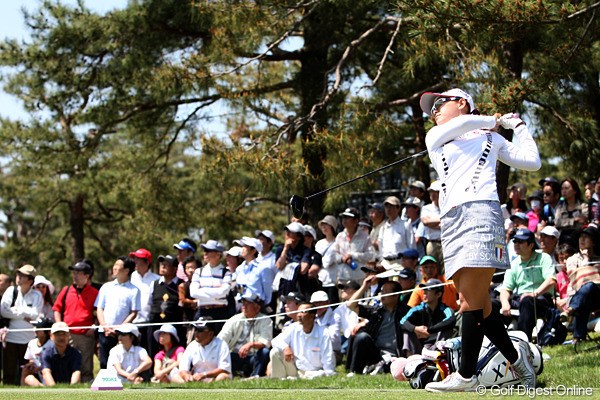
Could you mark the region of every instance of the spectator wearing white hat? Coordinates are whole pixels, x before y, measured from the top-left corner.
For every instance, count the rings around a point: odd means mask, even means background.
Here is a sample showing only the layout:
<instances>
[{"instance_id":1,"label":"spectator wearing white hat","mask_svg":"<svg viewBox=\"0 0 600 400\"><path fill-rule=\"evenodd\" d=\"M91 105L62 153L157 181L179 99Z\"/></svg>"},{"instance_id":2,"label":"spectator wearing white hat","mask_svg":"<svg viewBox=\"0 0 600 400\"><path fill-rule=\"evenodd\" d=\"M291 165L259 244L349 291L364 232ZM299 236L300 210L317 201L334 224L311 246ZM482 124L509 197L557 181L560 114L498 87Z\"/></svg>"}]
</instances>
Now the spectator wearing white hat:
<instances>
[{"instance_id":1,"label":"spectator wearing white hat","mask_svg":"<svg viewBox=\"0 0 600 400\"><path fill-rule=\"evenodd\" d=\"M165 324L153 333L154 339L161 345L161 350L154 356L154 375L151 380L154 383L168 383L172 381L174 377L179 376L179 360L185 350L180 344L180 340L176 328L170 324Z\"/></svg>"},{"instance_id":2,"label":"spectator wearing white hat","mask_svg":"<svg viewBox=\"0 0 600 400\"><path fill-rule=\"evenodd\" d=\"M416 197L409 197L402 203L403 209L406 214L408 225L411 229L415 246L414 248L418 251L420 257L425 256L425 245L424 240L416 235L420 221L421 208L424 204L422 200Z\"/></svg>"},{"instance_id":3,"label":"spectator wearing white hat","mask_svg":"<svg viewBox=\"0 0 600 400\"><path fill-rule=\"evenodd\" d=\"M431 183L430 187L428 189L431 203L423 206L421 212L421 222L419 230L419 235L425 239L426 243L425 251L426 255L432 256L438 260L442 271L443 271L443 257L441 241L440 213L439 202L439 194L441 190L441 183L439 180Z\"/></svg>"},{"instance_id":4,"label":"spectator wearing white hat","mask_svg":"<svg viewBox=\"0 0 600 400\"><path fill-rule=\"evenodd\" d=\"M1 305L1 316L10 320L8 327L9 331L6 336L6 346L4 350L4 385L18 385L20 380L21 372L19 367L24 363L24 356L28 343L36 337L33 331L33 325L29 322L37 320L41 312L43 304L43 298L39 291L33 289L33 285L36 274L36 269L31 265L25 265L16 270L16 285L8 288L2 296ZM31 329L27 331L14 332L18 329Z\"/></svg>"},{"instance_id":5,"label":"spectator wearing white hat","mask_svg":"<svg viewBox=\"0 0 600 400\"><path fill-rule=\"evenodd\" d=\"M290 292L298 290L298 276L301 268L308 268L311 258L311 254L310 250L304 246L304 226L298 222L293 222L285 227L285 243L277 249L276 256L276 265L279 271L279 296L285 296Z\"/></svg>"},{"instance_id":6,"label":"spectator wearing white hat","mask_svg":"<svg viewBox=\"0 0 600 400\"><path fill-rule=\"evenodd\" d=\"M152 364L152 360L145 349L139 345L140 333L137 327L131 323L126 323L115 328L118 335L119 344L110 350L107 366L108 370L113 370L121 381L134 384L142 383L144 380L141 374L151 368Z\"/></svg>"},{"instance_id":7,"label":"spectator wearing white hat","mask_svg":"<svg viewBox=\"0 0 600 400\"><path fill-rule=\"evenodd\" d=\"M322 285L322 289L326 292L331 301L335 303L339 302L338 291L336 287L337 277L337 268L335 244L336 234L338 226L338 220L332 215L326 215L323 219L318 222L318 226L325 237L319 240L315 245L315 249L321 256L322 267L318 274L318 278Z\"/></svg>"},{"instance_id":8,"label":"spectator wearing white hat","mask_svg":"<svg viewBox=\"0 0 600 400\"><path fill-rule=\"evenodd\" d=\"M47 318L52 321L54 321L53 300L53 296L55 289L54 285L46 278L41 275L36 275L34 282L34 288L41 293L43 298L42 315L43 318Z\"/></svg>"},{"instance_id":9,"label":"spectator wearing white hat","mask_svg":"<svg viewBox=\"0 0 600 400\"><path fill-rule=\"evenodd\" d=\"M276 264L276 256L273 250L275 242L275 236L272 231L268 230L256 231L256 238L262 243L262 250L256 260L262 268L268 269L270 272L269 278L271 281L271 287L272 295L270 304L264 304L265 308L269 308L275 310L277 306L277 293L279 286L279 282L276 278L278 271Z\"/></svg>"},{"instance_id":10,"label":"spectator wearing white hat","mask_svg":"<svg viewBox=\"0 0 600 400\"><path fill-rule=\"evenodd\" d=\"M335 247L336 253L336 261L338 264L338 280L353 280L360 282L364 279L365 273L360 269L370 261L374 260L374 251L367 233L358 229L358 225L360 214L356 208L350 207L338 215L342 218L342 223L344 230L337 235Z\"/></svg>"},{"instance_id":11,"label":"spectator wearing white hat","mask_svg":"<svg viewBox=\"0 0 600 400\"><path fill-rule=\"evenodd\" d=\"M177 383L222 381L232 378L232 373L231 360L229 348L225 342L216 336L214 324L211 317L200 317L194 324L194 339L188 346L180 359L179 372L179 376L172 380Z\"/></svg>"},{"instance_id":12,"label":"spectator wearing white hat","mask_svg":"<svg viewBox=\"0 0 600 400\"><path fill-rule=\"evenodd\" d=\"M80 383L81 373L81 354L69 344L70 337L69 328L65 322L55 322L52 326L50 332L50 342L45 344L41 354L41 359L42 383L33 375L29 375L26 379L27 386L55 386L57 383L76 384Z\"/></svg>"},{"instance_id":13,"label":"spectator wearing white hat","mask_svg":"<svg viewBox=\"0 0 600 400\"><path fill-rule=\"evenodd\" d=\"M332 348L338 365L340 364L342 359L341 348L341 320L339 315L335 313L331 307L324 307L331 304L326 292L322 291L316 291L311 295L310 302L312 303L317 307L323 307L317 309L316 323L320 326L324 327L332 342Z\"/></svg>"},{"instance_id":14,"label":"spectator wearing white hat","mask_svg":"<svg viewBox=\"0 0 600 400\"><path fill-rule=\"evenodd\" d=\"M298 312L298 323L293 324L273 339L272 344L273 348L270 353L271 366L272 370L271 377L280 379L289 377L312 378L320 376L335 375L335 361L331 341L324 327L320 326L315 322L316 312L312 303L304 303L299 305Z\"/></svg>"},{"instance_id":15,"label":"spectator wearing white hat","mask_svg":"<svg viewBox=\"0 0 600 400\"><path fill-rule=\"evenodd\" d=\"M387 270L392 269L400 269L402 253L407 250L415 247L414 236L410 224L399 216L401 208L400 200L394 196L389 196L384 202L385 211L388 219L380 231L378 240L380 257L382 266Z\"/></svg>"},{"instance_id":16,"label":"spectator wearing white hat","mask_svg":"<svg viewBox=\"0 0 600 400\"><path fill-rule=\"evenodd\" d=\"M241 255L244 261L236 270L236 284L238 293L244 293L246 290L258 296L263 303L268 304L271 302L272 288L271 270L263 267L255 260L262 250L262 244L259 239L244 236L242 239L234 241L234 244L238 245L242 248Z\"/></svg>"},{"instance_id":17,"label":"spectator wearing white hat","mask_svg":"<svg viewBox=\"0 0 600 400\"><path fill-rule=\"evenodd\" d=\"M550 255L554 264L555 264L557 273L558 272L562 271L558 264L557 259L556 248L558 244L560 233L554 226L546 226L540 231L539 236L540 251Z\"/></svg>"}]
</instances>

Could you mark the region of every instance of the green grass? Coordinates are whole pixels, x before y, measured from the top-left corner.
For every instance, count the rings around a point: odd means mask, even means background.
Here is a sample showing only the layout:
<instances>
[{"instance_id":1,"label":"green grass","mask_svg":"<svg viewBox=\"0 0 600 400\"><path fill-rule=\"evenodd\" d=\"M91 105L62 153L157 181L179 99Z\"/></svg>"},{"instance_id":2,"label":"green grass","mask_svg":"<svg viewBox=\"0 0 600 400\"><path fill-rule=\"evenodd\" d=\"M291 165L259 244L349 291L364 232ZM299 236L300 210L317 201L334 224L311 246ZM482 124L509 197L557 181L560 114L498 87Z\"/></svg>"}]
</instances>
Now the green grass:
<instances>
[{"instance_id":1,"label":"green grass","mask_svg":"<svg viewBox=\"0 0 600 400\"><path fill-rule=\"evenodd\" d=\"M114 399L126 397L130 399L161 397L169 400L196 399L200 396L207 396L211 399L232 399L236 400L248 398L263 400L297 400L335 398L370 400L415 398L458 399L473 399L483 397L475 393L445 394L429 394L422 390L412 390L406 382L397 382L389 374L373 376L355 376L348 379L339 367L337 376L306 380L283 381L272 379L261 379L248 381L236 380L208 384L192 383L185 385L156 385L146 384L133 387L126 387L124 391L111 391L95 392L83 384L72 387L64 385L48 389L22 388L0 388L0 399L19 399L33 397L48 400L64 400L68 398L105 399ZM551 357L544 362L544 372L539 376L538 393L534 398L548 398L557 396L544 396L542 391L559 388L600 388L600 349L596 348L599 342L591 344L580 353L576 353L571 346L558 346L546 348L543 351ZM562 397L600 399L600 389L594 389L592 396L560 396ZM525 396L514 393L508 398L522 398ZM500 397L488 392L485 398ZM534 393L530 393L524 398L532 398ZM600 335L596 334L595 339L600 341Z\"/></svg>"}]
</instances>

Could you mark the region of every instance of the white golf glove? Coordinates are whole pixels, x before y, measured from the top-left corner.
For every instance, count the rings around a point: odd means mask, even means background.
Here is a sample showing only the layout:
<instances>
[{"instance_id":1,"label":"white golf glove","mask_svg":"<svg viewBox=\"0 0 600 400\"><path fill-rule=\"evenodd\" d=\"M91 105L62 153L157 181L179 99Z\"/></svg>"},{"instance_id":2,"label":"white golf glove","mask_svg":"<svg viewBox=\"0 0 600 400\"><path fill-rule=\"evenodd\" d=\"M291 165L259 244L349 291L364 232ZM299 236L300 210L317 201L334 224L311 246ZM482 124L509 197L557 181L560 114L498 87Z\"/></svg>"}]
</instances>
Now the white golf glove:
<instances>
[{"instance_id":1,"label":"white golf glove","mask_svg":"<svg viewBox=\"0 0 600 400\"><path fill-rule=\"evenodd\" d=\"M513 130L517 128L520 124L524 124L524 122L519 118L518 114L510 113L503 115L499 118L498 119L498 124L499 124L504 128Z\"/></svg>"}]
</instances>

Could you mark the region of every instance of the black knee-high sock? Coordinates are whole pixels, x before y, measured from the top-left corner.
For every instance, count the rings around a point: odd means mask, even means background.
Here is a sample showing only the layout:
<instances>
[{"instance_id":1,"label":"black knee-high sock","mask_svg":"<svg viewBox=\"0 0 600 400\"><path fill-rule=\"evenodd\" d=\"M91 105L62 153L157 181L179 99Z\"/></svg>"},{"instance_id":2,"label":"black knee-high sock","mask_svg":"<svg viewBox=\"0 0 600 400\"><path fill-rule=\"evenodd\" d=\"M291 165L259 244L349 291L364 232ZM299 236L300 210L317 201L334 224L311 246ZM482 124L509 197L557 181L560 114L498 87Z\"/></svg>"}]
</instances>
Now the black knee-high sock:
<instances>
[{"instance_id":1,"label":"black knee-high sock","mask_svg":"<svg viewBox=\"0 0 600 400\"><path fill-rule=\"evenodd\" d=\"M518 354L507 332L506 328L502 322L500 317L497 312L492 311L490 315L483 320L483 330L485 335L498 349L511 364L514 364L517 360Z\"/></svg>"},{"instance_id":2,"label":"black knee-high sock","mask_svg":"<svg viewBox=\"0 0 600 400\"><path fill-rule=\"evenodd\" d=\"M483 327L483 309L477 309L479 310L466 311L462 313L462 328L461 351L461 358L459 372L462 377L469 379L476 374L476 370L477 362L483 339L484 334Z\"/></svg>"}]
</instances>

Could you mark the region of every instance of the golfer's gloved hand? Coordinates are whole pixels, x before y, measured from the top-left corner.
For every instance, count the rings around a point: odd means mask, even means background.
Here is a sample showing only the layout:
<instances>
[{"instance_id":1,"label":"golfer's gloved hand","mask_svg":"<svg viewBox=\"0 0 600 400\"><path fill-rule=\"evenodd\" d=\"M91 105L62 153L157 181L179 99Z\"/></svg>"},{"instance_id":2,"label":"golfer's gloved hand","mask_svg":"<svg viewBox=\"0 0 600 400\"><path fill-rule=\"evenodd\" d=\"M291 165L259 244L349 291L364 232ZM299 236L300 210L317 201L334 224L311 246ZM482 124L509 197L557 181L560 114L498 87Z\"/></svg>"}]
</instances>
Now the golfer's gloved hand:
<instances>
[{"instance_id":1,"label":"golfer's gloved hand","mask_svg":"<svg viewBox=\"0 0 600 400\"><path fill-rule=\"evenodd\" d=\"M519 118L518 114L510 113L503 115L499 118L498 119L498 124L504 128L513 130L517 128L518 126L526 124Z\"/></svg>"}]
</instances>

